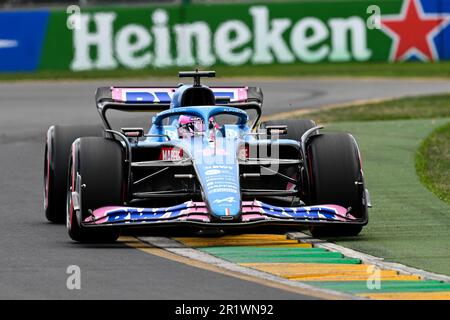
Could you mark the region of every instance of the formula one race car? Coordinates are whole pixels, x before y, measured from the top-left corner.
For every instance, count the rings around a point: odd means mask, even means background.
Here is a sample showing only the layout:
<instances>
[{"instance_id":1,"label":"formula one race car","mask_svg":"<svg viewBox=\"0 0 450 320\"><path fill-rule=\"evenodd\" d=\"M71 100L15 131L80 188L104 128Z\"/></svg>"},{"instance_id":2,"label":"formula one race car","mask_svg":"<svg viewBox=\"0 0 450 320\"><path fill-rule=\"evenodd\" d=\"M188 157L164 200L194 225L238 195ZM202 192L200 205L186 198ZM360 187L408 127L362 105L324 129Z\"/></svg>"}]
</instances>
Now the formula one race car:
<instances>
[{"instance_id":1,"label":"formula one race car","mask_svg":"<svg viewBox=\"0 0 450 320\"><path fill-rule=\"evenodd\" d=\"M179 72L179 77L194 77L194 84L174 87L103 87L96 90L96 102L104 127L88 126L53 126L48 129L45 156L44 181L44 205L47 219L53 222L66 222L70 238L83 242L109 242L117 239L121 230L135 228L140 230L164 226L177 227L188 226L202 230L223 230L264 226L309 227L314 236L356 236L368 221L369 194L365 187L359 149L352 135L345 133L319 133L320 127L310 120L284 120L259 123L262 110L263 97L260 87L210 87L200 84L201 77L214 77L214 71ZM159 112L152 119L150 129L130 127L113 130L105 113L109 110ZM256 113L252 120L249 113Z\"/></svg>"}]
</instances>

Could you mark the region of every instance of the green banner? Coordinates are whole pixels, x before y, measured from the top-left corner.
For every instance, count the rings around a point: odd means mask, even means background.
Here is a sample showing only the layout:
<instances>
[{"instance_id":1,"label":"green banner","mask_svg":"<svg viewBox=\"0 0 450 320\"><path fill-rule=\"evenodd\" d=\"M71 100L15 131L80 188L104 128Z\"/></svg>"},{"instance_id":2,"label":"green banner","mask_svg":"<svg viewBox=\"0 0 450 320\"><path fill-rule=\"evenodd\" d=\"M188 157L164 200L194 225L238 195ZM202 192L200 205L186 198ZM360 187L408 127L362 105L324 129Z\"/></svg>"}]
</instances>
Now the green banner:
<instances>
[{"instance_id":1,"label":"green banner","mask_svg":"<svg viewBox=\"0 0 450 320\"><path fill-rule=\"evenodd\" d=\"M344 0L340 1L313 1L253 4L224 4L216 5L195 4L175 6L123 7L108 7L50 12L38 70L111 70L119 68L131 69L227 65L231 66L302 63L388 61L416 60L433 61L450 59L450 1L438 0L409 0L357 1Z\"/></svg>"}]
</instances>

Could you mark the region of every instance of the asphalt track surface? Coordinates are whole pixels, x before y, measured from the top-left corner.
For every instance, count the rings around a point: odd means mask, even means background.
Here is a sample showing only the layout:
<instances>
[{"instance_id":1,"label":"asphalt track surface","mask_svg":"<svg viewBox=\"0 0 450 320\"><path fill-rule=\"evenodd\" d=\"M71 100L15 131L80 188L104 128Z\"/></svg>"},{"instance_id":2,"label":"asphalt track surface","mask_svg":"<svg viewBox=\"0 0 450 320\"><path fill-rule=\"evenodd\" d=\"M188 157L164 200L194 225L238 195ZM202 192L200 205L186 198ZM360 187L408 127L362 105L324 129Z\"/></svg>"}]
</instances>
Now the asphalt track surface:
<instances>
[{"instance_id":1,"label":"asphalt track surface","mask_svg":"<svg viewBox=\"0 0 450 320\"><path fill-rule=\"evenodd\" d=\"M106 245L85 245L74 243L69 239L64 226L46 223L42 207L43 155L46 129L53 124L100 123L94 104L94 89L99 86L120 85L147 85L152 82L134 81L130 82L105 80L81 82L20 82L0 85L0 210L1 214L0 233L0 299L228 299L308 299L306 295L297 294L182 264L130 248L122 244ZM265 97L264 114L270 114L303 108L315 108L325 105L349 102L357 100L450 92L450 81L445 80L347 79L292 79L284 81L266 80L244 82L230 81L221 84L236 84L258 85L262 87ZM66 286L67 275L66 270L69 265L78 265L81 269L81 290L68 290ZM171 84L158 82L158 85Z\"/></svg>"}]
</instances>

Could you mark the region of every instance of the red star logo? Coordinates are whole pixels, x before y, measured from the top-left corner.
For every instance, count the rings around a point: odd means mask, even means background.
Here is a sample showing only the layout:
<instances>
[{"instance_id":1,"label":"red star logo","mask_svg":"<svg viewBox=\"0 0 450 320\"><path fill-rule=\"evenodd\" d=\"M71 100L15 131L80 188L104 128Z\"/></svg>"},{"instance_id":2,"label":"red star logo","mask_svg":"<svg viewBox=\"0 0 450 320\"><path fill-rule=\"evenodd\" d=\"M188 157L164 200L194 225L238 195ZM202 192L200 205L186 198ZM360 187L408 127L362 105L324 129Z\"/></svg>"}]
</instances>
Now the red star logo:
<instances>
[{"instance_id":1,"label":"red star logo","mask_svg":"<svg viewBox=\"0 0 450 320\"><path fill-rule=\"evenodd\" d=\"M439 60L433 40L436 35L445 28L450 21L449 16L445 16L441 14L425 14L419 0L405 0L400 15L388 15L382 16L381 21L383 27L382 30L392 38L393 42L390 59L393 61L405 60L414 55L425 61L430 60Z\"/></svg>"}]
</instances>

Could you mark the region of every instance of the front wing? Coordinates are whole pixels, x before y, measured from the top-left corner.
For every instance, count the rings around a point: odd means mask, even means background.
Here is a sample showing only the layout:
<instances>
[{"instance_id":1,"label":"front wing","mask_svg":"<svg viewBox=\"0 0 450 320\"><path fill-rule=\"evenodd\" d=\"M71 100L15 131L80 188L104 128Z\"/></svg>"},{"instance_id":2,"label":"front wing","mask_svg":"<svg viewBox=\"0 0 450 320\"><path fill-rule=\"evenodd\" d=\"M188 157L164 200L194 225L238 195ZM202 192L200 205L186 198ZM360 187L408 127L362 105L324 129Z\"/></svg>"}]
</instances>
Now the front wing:
<instances>
[{"instance_id":1,"label":"front wing","mask_svg":"<svg viewBox=\"0 0 450 320\"><path fill-rule=\"evenodd\" d=\"M294 207L281 207L269 205L256 200L254 201L243 201L241 208L241 216L240 221L222 221L214 220L208 212L208 208L204 202L200 202L188 201L178 205L170 207L156 208L145 208L121 206L114 206L104 207L94 210L91 215L82 222L82 227L99 227L114 226L123 228L134 227L168 226L173 225L195 225L205 227L226 228L241 227L264 224L269 225L288 225L292 224L303 225L334 223L343 224L361 224L361 222L350 214L347 209L337 205L325 205Z\"/></svg>"}]
</instances>

